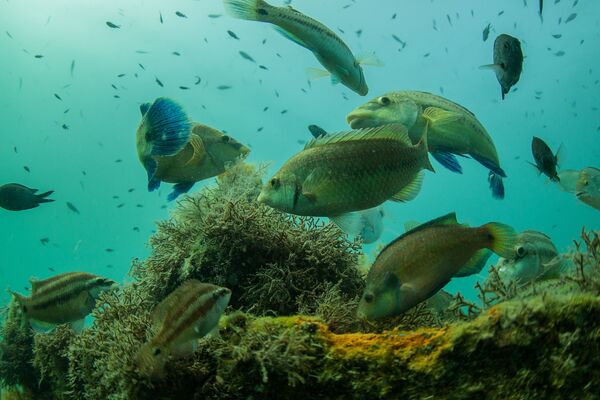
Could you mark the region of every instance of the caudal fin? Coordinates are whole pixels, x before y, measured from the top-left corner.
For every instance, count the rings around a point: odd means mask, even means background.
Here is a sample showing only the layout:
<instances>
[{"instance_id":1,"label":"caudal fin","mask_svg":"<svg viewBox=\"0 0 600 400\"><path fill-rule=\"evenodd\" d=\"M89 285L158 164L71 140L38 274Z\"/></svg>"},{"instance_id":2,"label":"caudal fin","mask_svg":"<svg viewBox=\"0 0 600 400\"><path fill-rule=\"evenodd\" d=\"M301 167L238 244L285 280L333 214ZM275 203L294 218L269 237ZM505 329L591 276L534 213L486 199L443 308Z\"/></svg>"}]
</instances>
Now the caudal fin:
<instances>
[{"instance_id":1,"label":"caudal fin","mask_svg":"<svg viewBox=\"0 0 600 400\"><path fill-rule=\"evenodd\" d=\"M428 155L428 134L429 122L426 122L423 133L419 141L416 146L423 151L424 155L424 161L423 168L433 172L435 172Z\"/></svg>"},{"instance_id":2,"label":"caudal fin","mask_svg":"<svg viewBox=\"0 0 600 400\"><path fill-rule=\"evenodd\" d=\"M144 117L146 119L147 129L145 138L151 149L150 154L154 156L170 156L176 154L183 149L188 142L192 125L190 120L181 105L170 99L162 97L155 100L146 113Z\"/></svg>"},{"instance_id":3,"label":"caudal fin","mask_svg":"<svg viewBox=\"0 0 600 400\"><path fill-rule=\"evenodd\" d=\"M223 0L223 2L225 9L231 16L239 19L259 21L268 21L269 13L273 7L263 0Z\"/></svg>"},{"instance_id":4,"label":"caudal fin","mask_svg":"<svg viewBox=\"0 0 600 400\"><path fill-rule=\"evenodd\" d=\"M55 200L45 198L55 192L53 191L48 191L41 194L37 195L36 194L37 202L39 203L43 203L52 202Z\"/></svg>"},{"instance_id":5,"label":"caudal fin","mask_svg":"<svg viewBox=\"0 0 600 400\"><path fill-rule=\"evenodd\" d=\"M510 258L514 257L514 248L517 242L517 235L513 228L501 223L493 222L484 225L490 240L489 247L493 252L502 257L506 258Z\"/></svg>"},{"instance_id":6,"label":"caudal fin","mask_svg":"<svg viewBox=\"0 0 600 400\"><path fill-rule=\"evenodd\" d=\"M503 182L503 178L491 171L490 171L488 175L488 180L490 188L492 192L493 197L497 199L503 199L505 196L505 190Z\"/></svg>"}]
</instances>

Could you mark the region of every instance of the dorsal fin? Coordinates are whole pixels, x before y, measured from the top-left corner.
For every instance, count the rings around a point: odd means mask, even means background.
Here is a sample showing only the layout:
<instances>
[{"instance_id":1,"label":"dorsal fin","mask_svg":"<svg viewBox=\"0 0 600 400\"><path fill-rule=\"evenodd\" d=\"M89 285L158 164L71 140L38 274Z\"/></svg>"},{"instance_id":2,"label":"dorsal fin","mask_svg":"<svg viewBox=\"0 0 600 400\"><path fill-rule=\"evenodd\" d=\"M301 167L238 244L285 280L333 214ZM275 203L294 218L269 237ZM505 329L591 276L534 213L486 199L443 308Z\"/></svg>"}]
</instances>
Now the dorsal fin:
<instances>
[{"instance_id":1,"label":"dorsal fin","mask_svg":"<svg viewBox=\"0 0 600 400\"><path fill-rule=\"evenodd\" d=\"M29 277L29 282L31 285L31 293L32 295L36 293L40 288L42 285L43 287L43 281L39 280L35 278L31 277L30 279Z\"/></svg>"},{"instance_id":2,"label":"dorsal fin","mask_svg":"<svg viewBox=\"0 0 600 400\"><path fill-rule=\"evenodd\" d=\"M386 139L397 140L409 146L413 145L404 126L400 124L391 124L389 125L384 125L379 127L360 129L336 133L315 139L312 140L306 144L305 149L336 143L367 140L382 139Z\"/></svg>"},{"instance_id":3,"label":"dorsal fin","mask_svg":"<svg viewBox=\"0 0 600 400\"><path fill-rule=\"evenodd\" d=\"M457 221L455 211L445 215L434 219L429 221L414 228L406 232L395 239L391 242L386 245L379 253L378 257L389 247L408 236L426 228L439 225L459 225Z\"/></svg>"}]
</instances>

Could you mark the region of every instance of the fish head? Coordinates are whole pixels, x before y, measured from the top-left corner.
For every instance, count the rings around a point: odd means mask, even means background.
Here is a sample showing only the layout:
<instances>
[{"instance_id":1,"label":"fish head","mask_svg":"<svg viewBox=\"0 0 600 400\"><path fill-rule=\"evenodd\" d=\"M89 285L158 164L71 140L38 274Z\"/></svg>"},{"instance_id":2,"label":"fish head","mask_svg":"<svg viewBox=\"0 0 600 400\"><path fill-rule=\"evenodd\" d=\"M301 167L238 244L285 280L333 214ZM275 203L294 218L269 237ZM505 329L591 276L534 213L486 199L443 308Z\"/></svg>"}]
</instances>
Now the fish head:
<instances>
[{"instance_id":1,"label":"fish head","mask_svg":"<svg viewBox=\"0 0 600 400\"><path fill-rule=\"evenodd\" d=\"M563 170L557 174L559 187L564 191L571 193L575 193L576 191L577 182L579 178L580 172L579 170Z\"/></svg>"},{"instance_id":2,"label":"fish head","mask_svg":"<svg viewBox=\"0 0 600 400\"><path fill-rule=\"evenodd\" d=\"M361 229L358 236L360 236L363 242L367 244L372 243L379 239L383 231L383 218L385 214L383 207L378 207L367 210L361 211Z\"/></svg>"},{"instance_id":3,"label":"fish head","mask_svg":"<svg viewBox=\"0 0 600 400\"><path fill-rule=\"evenodd\" d=\"M225 166L231 165L240 160L245 159L250 152L250 149L229 135L223 134L217 139L209 141L205 144L207 152L213 160Z\"/></svg>"},{"instance_id":4,"label":"fish head","mask_svg":"<svg viewBox=\"0 0 600 400\"><path fill-rule=\"evenodd\" d=\"M397 123L404 125L409 130L415 123L420 111L420 107L412 100L393 95L393 93L388 93L373 99L350 112L346 118L348 124L354 129L366 128Z\"/></svg>"},{"instance_id":5,"label":"fish head","mask_svg":"<svg viewBox=\"0 0 600 400\"><path fill-rule=\"evenodd\" d=\"M358 94L364 96L368 93L369 89L365 79L364 72L361 66L358 62L355 62L355 66L352 70L350 74L345 80L342 76L342 82Z\"/></svg>"},{"instance_id":6,"label":"fish head","mask_svg":"<svg viewBox=\"0 0 600 400\"><path fill-rule=\"evenodd\" d=\"M142 346L136 354L135 359L135 363L137 367L138 374L152 380L158 380L164 377L164 367L171 354L169 350L166 346L162 346L151 341L142 345Z\"/></svg>"},{"instance_id":7,"label":"fish head","mask_svg":"<svg viewBox=\"0 0 600 400\"><path fill-rule=\"evenodd\" d=\"M367 284L359 302L358 309L358 314L359 318L365 318L368 320L376 320L397 315L405 311L403 295L400 289L401 286L400 281L396 274L388 271L378 276L372 276L367 278Z\"/></svg>"},{"instance_id":8,"label":"fish head","mask_svg":"<svg viewBox=\"0 0 600 400\"><path fill-rule=\"evenodd\" d=\"M537 249L534 244L521 241L515 245L513 258L500 258L497 264L497 268L498 274L506 286L512 282L519 284L519 285L534 281L542 272L542 262Z\"/></svg>"},{"instance_id":9,"label":"fish head","mask_svg":"<svg viewBox=\"0 0 600 400\"><path fill-rule=\"evenodd\" d=\"M576 184L576 194L579 198L581 195L595 197L600 197L600 169L595 168L591 167L588 167L581 170Z\"/></svg>"},{"instance_id":10,"label":"fish head","mask_svg":"<svg viewBox=\"0 0 600 400\"><path fill-rule=\"evenodd\" d=\"M118 284L114 281L110 279L97 276L99 277L94 277L90 283L91 288L89 292L94 299L98 299L99 296L102 292L117 288Z\"/></svg>"},{"instance_id":11,"label":"fish head","mask_svg":"<svg viewBox=\"0 0 600 400\"><path fill-rule=\"evenodd\" d=\"M276 174L267 182L263 186L257 200L258 202L263 203L273 208L287 212L293 212L299 196L299 186L298 181L295 175L290 173L286 173L281 170Z\"/></svg>"},{"instance_id":12,"label":"fish head","mask_svg":"<svg viewBox=\"0 0 600 400\"><path fill-rule=\"evenodd\" d=\"M222 287L218 287L217 289L212 292L212 296L215 301L215 308L218 314L221 315L229 303L231 296L231 290L227 288Z\"/></svg>"}]
</instances>

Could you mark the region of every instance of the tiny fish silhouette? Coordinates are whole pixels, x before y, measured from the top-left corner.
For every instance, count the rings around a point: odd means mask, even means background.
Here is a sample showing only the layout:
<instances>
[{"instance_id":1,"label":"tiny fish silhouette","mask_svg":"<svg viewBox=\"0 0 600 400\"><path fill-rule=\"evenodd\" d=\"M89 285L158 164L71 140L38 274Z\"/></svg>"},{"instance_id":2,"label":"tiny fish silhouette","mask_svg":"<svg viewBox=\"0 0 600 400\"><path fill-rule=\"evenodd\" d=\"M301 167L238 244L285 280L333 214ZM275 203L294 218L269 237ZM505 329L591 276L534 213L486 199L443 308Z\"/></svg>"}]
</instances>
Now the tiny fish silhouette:
<instances>
[{"instance_id":1,"label":"tiny fish silhouette","mask_svg":"<svg viewBox=\"0 0 600 400\"><path fill-rule=\"evenodd\" d=\"M106 24L108 27L115 29L118 29L122 26L118 25L117 25L109 21L107 21Z\"/></svg>"},{"instance_id":2,"label":"tiny fish silhouette","mask_svg":"<svg viewBox=\"0 0 600 400\"><path fill-rule=\"evenodd\" d=\"M79 210L77 208L73 203L69 202L66 203L66 204L69 209L73 212L77 214L80 214Z\"/></svg>"},{"instance_id":3,"label":"tiny fish silhouette","mask_svg":"<svg viewBox=\"0 0 600 400\"><path fill-rule=\"evenodd\" d=\"M183 18L187 18L187 16L181 12L180 11L176 11L175 14L180 17Z\"/></svg>"},{"instance_id":4,"label":"tiny fish silhouette","mask_svg":"<svg viewBox=\"0 0 600 400\"><path fill-rule=\"evenodd\" d=\"M239 40L239 37L232 31L231 30L227 30L228 35L234 39Z\"/></svg>"}]
</instances>

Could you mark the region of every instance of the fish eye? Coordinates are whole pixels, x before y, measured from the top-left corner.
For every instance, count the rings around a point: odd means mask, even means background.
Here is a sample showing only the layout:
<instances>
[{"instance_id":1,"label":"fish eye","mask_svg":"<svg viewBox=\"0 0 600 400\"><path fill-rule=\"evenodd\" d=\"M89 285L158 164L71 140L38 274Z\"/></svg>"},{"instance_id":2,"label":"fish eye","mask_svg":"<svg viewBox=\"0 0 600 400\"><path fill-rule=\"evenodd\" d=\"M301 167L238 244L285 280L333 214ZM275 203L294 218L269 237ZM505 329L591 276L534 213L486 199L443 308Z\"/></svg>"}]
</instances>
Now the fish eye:
<instances>
[{"instance_id":1,"label":"fish eye","mask_svg":"<svg viewBox=\"0 0 600 400\"><path fill-rule=\"evenodd\" d=\"M382 96L378 98L378 103L383 106L386 106L390 104L390 98L386 96Z\"/></svg>"},{"instance_id":2,"label":"fish eye","mask_svg":"<svg viewBox=\"0 0 600 400\"><path fill-rule=\"evenodd\" d=\"M226 135L225 134L222 138L222 142L227 143L230 141L230 137Z\"/></svg>"},{"instance_id":3,"label":"fish eye","mask_svg":"<svg viewBox=\"0 0 600 400\"><path fill-rule=\"evenodd\" d=\"M160 355L161 353L161 352L160 348L155 348L153 352L153 355L156 356Z\"/></svg>"},{"instance_id":4,"label":"fish eye","mask_svg":"<svg viewBox=\"0 0 600 400\"><path fill-rule=\"evenodd\" d=\"M280 182L279 178L273 178L270 180L270 184L272 188L278 188L280 186Z\"/></svg>"},{"instance_id":5,"label":"fish eye","mask_svg":"<svg viewBox=\"0 0 600 400\"><path fill-rule=\"evenodd\" d=\"M371 303L372 302L374 298L373 294L369 293L368 293L364 295L364 299L367 303Z\"/></svg>"},{"instance_id":6,"label":"fish eye","mask_svg":"<svg viewBox=\"0 0 600 400\"><path fill-rule=\"evenodd\" d=\"M516 253L518 257L522 257L525 256L526 252L525 248L523 246L519 246L516 250Z\"/></svg>"},{"instance_id":7,"label":"fish eye","mask_svg":"<svg viewBox=\"0 0 600 400\"><path fill-rule=\"evenodd\" d=\"M504 47L506 50L510 49L510 44L508 43L504 43Z\"/></svg>"}]
</instances>

